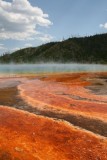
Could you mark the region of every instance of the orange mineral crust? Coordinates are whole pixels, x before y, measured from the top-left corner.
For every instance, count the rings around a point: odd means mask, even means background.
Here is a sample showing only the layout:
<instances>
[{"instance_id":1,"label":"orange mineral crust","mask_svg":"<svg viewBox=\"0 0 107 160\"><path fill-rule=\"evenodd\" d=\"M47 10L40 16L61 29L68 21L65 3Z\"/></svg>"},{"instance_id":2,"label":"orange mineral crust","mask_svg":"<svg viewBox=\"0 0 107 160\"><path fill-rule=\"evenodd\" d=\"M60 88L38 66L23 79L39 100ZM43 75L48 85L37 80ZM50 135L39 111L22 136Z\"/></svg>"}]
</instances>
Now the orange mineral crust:
<instances>
[{"instance_id":1,"label":"orange mineral crust","mask_svg":"<svg viewBox=\"0 0 107 160\"><path fill-rule=\"evenodd\" d=\"M107 122L107 96L105 92L106 92L107 86L107 73L74 73L70 74L59 74L40 77L38 78L40 79L32 80L28 81L23 84L19 85L18 88L20 90L20 94L23 99L32 106L36 108L43 109L48 110L46 109L53 110L63 112L68 112L72 114L81 115L86 117L99 119L103 121ZM100 90L98 94L96 90ZM91 88L87 87L91 86Z\"/></svg>"},{"instance_id":2,"label":"orange mineral crust","mask_svg":"<svg viewBox=\"0 0 107 160\"><path fill-rule=\"evenodd\" d=\"M65 160L107 160L107 139L100 136L96 136L95 134L82 130L71 125L66 122L62 121L55 120L40 116L35 115L28 112L18 110L9 108L5 106L0 106L0 160L60 160L58 159Z\"/></svg>"}]
</instances>

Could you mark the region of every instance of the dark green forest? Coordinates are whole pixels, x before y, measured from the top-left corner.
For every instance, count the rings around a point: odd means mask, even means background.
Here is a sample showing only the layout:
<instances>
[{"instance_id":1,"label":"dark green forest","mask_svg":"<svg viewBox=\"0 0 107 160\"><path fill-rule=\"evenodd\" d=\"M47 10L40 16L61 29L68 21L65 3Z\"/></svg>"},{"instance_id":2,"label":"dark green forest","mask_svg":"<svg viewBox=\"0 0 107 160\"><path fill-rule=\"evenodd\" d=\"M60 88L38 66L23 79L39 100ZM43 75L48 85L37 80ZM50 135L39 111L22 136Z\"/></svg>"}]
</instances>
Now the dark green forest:
<instances>
[{"instance_id":1,"label":"dark green forest","mask_svg":"<svg viewBox=\"0 0 107 160\"><path fill-rule=\"evenodd\" d=\"M71 63L69 62L87 63L94 63L107 64L107 34L99 34L101 35L97 35L85 37L76 37L70 38L61 42L51 42L37 47L33 47L22 49L21 49L10 54L8 53L6 53L0 57L0 63L12 63L10 62L17 63L31 63L48 62Z\"/></svg>"}]
</instances>

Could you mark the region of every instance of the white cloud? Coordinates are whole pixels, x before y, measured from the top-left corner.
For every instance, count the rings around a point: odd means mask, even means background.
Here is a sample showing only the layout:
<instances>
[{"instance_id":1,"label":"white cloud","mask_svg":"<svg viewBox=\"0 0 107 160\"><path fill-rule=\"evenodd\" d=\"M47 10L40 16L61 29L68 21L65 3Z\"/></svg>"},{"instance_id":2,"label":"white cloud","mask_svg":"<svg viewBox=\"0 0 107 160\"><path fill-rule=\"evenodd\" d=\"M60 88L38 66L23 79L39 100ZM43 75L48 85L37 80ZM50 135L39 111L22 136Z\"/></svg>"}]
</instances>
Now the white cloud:
<instances>
[{"instance_id":1,"label":"white cloud","mask_svg":"<svg viewBox=\"0 0 107 160\"><path fill-rule=\"evenodd\" d=\"M107 29L107 23L103 24L100 24L100 27L106 29Z\"/></svg>"},{"instance_id":2,"label":"white cloud","mask_svg":"<svg viewBox=\"0 0 107 160\"><path fill-rule=\"evenodd\" d=\"M42 10L43 9L41 9L37 7L33 7L28 0L12 0L12 2L7 2L3 0L0 0L0 39L8 39L23 40L30 39L30 40L34 38L35 36L39 34L37 27L38 25L41 26L47 27L51 25L52 23L49 19L49 18L48 14L44 14Z\"/></svg>"},{"instance_id":3,"label":"white cloud","mask_svg":"<svg viewBox=\"0 0 107 160\"><path fill-rule=\"evenodd\" d=\"M16 47L11 49L10 48L10 52L13 52L21 49L22 48Z\"/></svg>"},{"instance_id":4,"label":"white cloud","mask_svg":"<svg viewBox=\"0 0 107 160\"><path fill-rule=\"evenodd\" d=\"M28 43L27 43L23 46L28 47L32 47L32 44Z\"/></svg>"},{"instance_id":5,"label":"white cloud","mask_svg":"<svg viewBox=\"0 0 107 160\"><path fill-rule=\"evenodd\" d=\"M0 44L0 52L2 50L3 51L8 49L3 45L5 44Z\"/></svg>"},{"instance_id":6,"label":"white cloud","mask_svg":"<svg viewBox=\"0 0 107 160\"><path fill-rule=\"evenodd\" d=\"M4 46L4 44L0 44L0 46Z\"/></svg>"},{"instance_id":7,"label":"white cloud","mask_svg":"<svg viewBox=\"0 0 107 160\"><path fill-rule=\"evenodd\" d=\"M45 43L48 42L50 42L53 38L51 35L47 34L42 34L39 36L39 40Z\"/></svg>"}]
</instances>

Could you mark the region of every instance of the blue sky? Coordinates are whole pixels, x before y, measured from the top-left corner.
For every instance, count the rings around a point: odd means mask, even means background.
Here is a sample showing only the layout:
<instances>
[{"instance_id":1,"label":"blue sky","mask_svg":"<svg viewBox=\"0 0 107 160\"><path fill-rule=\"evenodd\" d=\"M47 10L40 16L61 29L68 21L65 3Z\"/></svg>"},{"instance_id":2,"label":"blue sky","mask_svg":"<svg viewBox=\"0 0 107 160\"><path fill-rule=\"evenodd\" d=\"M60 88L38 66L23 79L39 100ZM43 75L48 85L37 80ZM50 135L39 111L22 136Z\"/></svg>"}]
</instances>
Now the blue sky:
<instances>
[{"instance_id":1,"label":"blue sky","mask_svg":"<svg viewBox=\"0 0 107 160\"><path fill-rule=\"evenodd\" d=\"M107 0L53 0L55 1L49 0L0 0L0 54L1 54L8 51L12 52L17 49L26 47L31 46L36 46L52 41L60 41L64 38L67 39L65 38L81 35L79 36L92 35L102 33L106 33L107 31Z\"/></svg>"}]
</instances>

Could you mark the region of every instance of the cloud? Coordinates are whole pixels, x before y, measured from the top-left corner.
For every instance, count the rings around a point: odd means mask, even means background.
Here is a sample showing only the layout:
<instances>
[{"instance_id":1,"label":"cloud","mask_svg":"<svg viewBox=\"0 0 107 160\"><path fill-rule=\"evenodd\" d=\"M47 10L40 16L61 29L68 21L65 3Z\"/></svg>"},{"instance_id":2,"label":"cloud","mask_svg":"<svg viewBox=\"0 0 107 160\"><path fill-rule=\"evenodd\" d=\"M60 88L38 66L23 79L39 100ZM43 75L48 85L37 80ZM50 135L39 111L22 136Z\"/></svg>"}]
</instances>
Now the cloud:
<instances>
[{"instance_id":1,"label":"cloud","mask_svg":"<svg viewBox=\"0 0 107 160\"><path fill-rule=\"evenodd\" d=\"M47 27L53 24L52 23L49 19L49 18L48 14L44 14L41 8L35 7L32 6L28 0L12 0L12 2L7 2L3 0L0 0L0 39L7 39L24 40L30 40L32 39L40 33L37 29L37 26L46 27Z\"/></svg>"},{"instance_id":2,"label":"cloud","mask_svg":"<svg viewBox=\"0 0 107 160\"><path fill-rule=\"evenodd\" d=\"M0 44L0 56L4 54L2 53L5 53L9 50L3 45L5 44Z\"/></svg>"},{"instance_id":3,"label":"cloud","mask_svg":"<svg viewBox=\"0 0 107 160\"><path fill-rule=\"evenodd\" d=\"M100 27L106 29L107 29L107 23L103 24L100 24Z\"/></svg>"},{"instance_id":4,"label":"cloud","mask_svg":"<svg viewBox=\"0 0 107 160\"><path fill-rule=\"evenodd\" d=\"M53 38L51 35L47 34L42 34L39 36L39 40L45 43L48 42L50 42Z\"/></svg>"},{"instance_id":5,"label":"cloud","mask_svg":"<svg viewBox=\"0 0 107 160\"><path fill-rule=\"evenodd\" d=\"M0 43L0 46L4 46L5 45Z\"/></svg>"},{"instance_id":6,"label":"cloud","mask_svg":"<svg viewBox=\"0 0 107 160\"><path fill-rule=\"evenodd\" d=\"M28 43L27 43L23 46L28 47L32 47L32 44Z\"/></svg>"},{"instance_id":7,"label":"cloud","mask_svg":"<svg viewBox=\"0 0 107 160\"><path fill-rule=\"evenodd\" d=\"M22 48L16 47L11 49L10 48L10 52L13 52L21 49Z\"/></svg>"},{"instance_id":8,"label":"cloud","mask_svg":"<svg viewBox=\"0 0 107 160\"><path fill-rule=\"evenodd\" d=\"M5 44L0 44L0 52L2 50L3 51L8 49L3 45Z\"/></svg>"}]
</instances>

